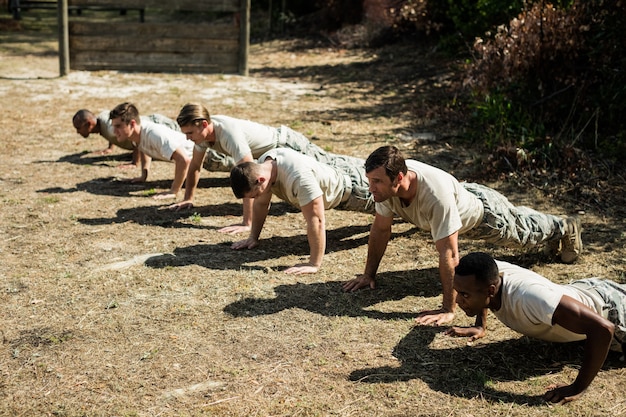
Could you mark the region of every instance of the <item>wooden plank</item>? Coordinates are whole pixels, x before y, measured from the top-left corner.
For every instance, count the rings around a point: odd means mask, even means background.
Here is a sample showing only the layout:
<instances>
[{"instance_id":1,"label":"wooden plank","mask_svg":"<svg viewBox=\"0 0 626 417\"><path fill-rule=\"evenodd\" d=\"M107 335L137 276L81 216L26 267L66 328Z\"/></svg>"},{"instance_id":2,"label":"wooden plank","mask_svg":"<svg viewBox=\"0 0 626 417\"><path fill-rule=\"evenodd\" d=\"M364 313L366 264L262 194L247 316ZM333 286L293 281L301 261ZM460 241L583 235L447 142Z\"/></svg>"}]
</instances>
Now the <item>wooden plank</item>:
<instances>
[{"instance_id":1,"label":"wooden plank","mask_svg":"<svg viewBox=\"0 0 626 417\"><path fill-rule=\"evenodd\" d=\"M237 58L231 55L209 54L187 54L121 53L85 52L71 54L71 64L73 69L92 70L119 70L153 72L201 72L224 73L236 73L238 65Z\"/></svg>"},{"instance_id":2,"label":"wooden plank","mask_svg":"<svg viewBox=\"0 0 626 417\"><path fill-rule=\"evenodd\" d=\"M191 42L185 42L180 39L164 38L121 38L110 36L97 37L87 36L72 36L70 44L70 49L78 51L96 51L100 50L111 51L142 52L142 51L182 53L191 53L199 51L206 52L211 51L224 52L232 54L237 54L239 49L239 43L238 39L202 39Z\"/></svg>"},{"instance_id":3,"label":"wooden plank","mask_svg":"<svg viewBox=\"0 0 626 417\"><path fill-rule=\"evenodd\" d=\"M239 39L239 29L234 25L223 24L189 25L184 25L172 23L142 23L120 22L84 22L70 21L69 28L70 36L115 36L122 37L120 34L127 38L134 39L139 38L180 38L190 40L194 43L196 39L204 39L208 38L219 39Z\"/></svg>"},{"instance_id":4,"label":"wooden plank","mask_svg":"<svg viewBox=\"0 0 626 417\"><path fill-rule=\"evenodd\" d=\"M190 64L184 62L176 63L168 63L155 68L154 64L146 64L139 62L111 63L106 61L100 62L87 61L83 62L76 60L72 62L74 70L101 71L105 71L109 70L135 72L160 73L178 73L182 72L230 74L235 74L237 69L237 65L217 64L206 64L202 63Z\"/></svg>"},{"instance_id":5,"label":"wooden plank","mask_svg":"<svg viewBox=\"0 0 626 417\"><path fill-rule=\"evenodd\" d=\"M102 19L77 19L69 21L70 45L70 67L77 70L108 70L160 72L213 73L247 73L247 55L249 32L249 8L250 0L209 0L203 1L179 0L67 0L74 8L80 5L126 9L150 7L157 9L204 11L224 11L233 13L232 18L222 18L204 23L160 23L114 22ZM240 12L240 7L247 6ZM245 45L240 44L245 40Z\"/></svg>"},{"instance_id":6,"label":"wooden plank","mask_svg":"<svg viewBox=\"0 0 626 417\"><path fill-rule=\"evenodd\" d=\"M138 72L153 73L157 72L166 73L191 73L214 74L233 74L237 73L237 66L223 66L206 64L198 65L187 65L183 63L176 65L169 64L160 66L157 70L153 64L145 65L138 63L128 63L114 64L106 62L101 63L85 62L87 63L75 62L72 63L74 70L93 71L110 71Z\"/></svg>"},{"instance_id":7,"label":"wooden plank","mask_svg":"<svg viewBox=\"0 0 626 417\"><path fill-rule=\"evenodd\" d=\"M168 10L181 10L210 12L238 12L240 7L239 0L204 0L200 1L194 0L68 0L70 6L98 6L113 7L123 9L141 9L150 8Z\"/></svg>"},{"instance_id":8,"label":"wooden plank","mask_svg":"<svg viewBox=\"0 0 626 417\"><path fill-rule=\"evenodd\" d=\"M236 67L238 61L237 57L232 54L224 53L185 53L179 54L156 52L121 52L87 51L81 52L77 51L70 54L70 59L79 62L107 62L113 64L148 64L153 65L154 69L158 70L161 65L173 64L202 65L208 64L215 65L233 65Z\"/></svg>"}]
</instances>

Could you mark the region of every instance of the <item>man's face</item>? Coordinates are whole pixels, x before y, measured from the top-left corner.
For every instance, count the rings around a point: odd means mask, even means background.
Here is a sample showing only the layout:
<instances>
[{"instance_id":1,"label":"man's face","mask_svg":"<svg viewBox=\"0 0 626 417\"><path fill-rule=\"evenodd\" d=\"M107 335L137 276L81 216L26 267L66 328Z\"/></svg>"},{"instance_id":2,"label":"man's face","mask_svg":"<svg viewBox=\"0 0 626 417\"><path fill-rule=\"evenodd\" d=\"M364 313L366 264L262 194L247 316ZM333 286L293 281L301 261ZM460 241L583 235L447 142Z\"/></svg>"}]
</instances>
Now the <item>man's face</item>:
<instances>
[{"instance_id":1,"label":"man's face","mask_svg":"<svg viewBox=\"0 0 626 417\"><path fill-rule=\"evenodd\" d=\"M82 137L87 138L90 134L92 132L93 126L90 122L91 121L87 120L80 123L74 123L74 127L75 127L77 133L81 135Z\"/></svg>"},{"instance_id":2,"label":"man's face","mask_svg":"<svg viewBox=\"0 0 626 417\"><path fill-rule=\"evenodd\" d=\"M263 180L263 181L256 180L258 181L256 185L248 192L244 194L244 197L253 199L256 198L268 189L269 185L268 181Z\"/></svg>"},{"instance_id":3,"label":"man's face","mask_svg":"<svg viewBox=\"0 0 626 417\"><path fill-rule=\"evenodd\" d=\"M481 313L483 309L488 307L491 300L490 293L490 286L480 285L476 280L474 275L465 276L455 275L454 279L453 286L457 293L456 301L459 306L468 316L473 317Z\"/></svg>"},{"instance_id":4,"label":"man's face","mask_svg":"<svg viewBox=\"0 0 626 417\"><path fill-rule=\"evenodd\" d=\"M115 135L118 140L123 141L129 139L131 135L132 131L131 126L134 122L132 119L130 124L126 124L126 123L122 121L121 117L111 119L112 123L113 129Z\"/></svg>"},{"instance_id":5,"label":"man's face","mask_svg":"<svg viewBox=\"0 0 626 417\"><path fill-rule=\"evenodd\" d=\"M398 187L398 180L392 181L387 174L383 166L366 173L369 183L369 190L373 197L375 202L382 202L396 195Z\"/></svg>"}]
</instances>

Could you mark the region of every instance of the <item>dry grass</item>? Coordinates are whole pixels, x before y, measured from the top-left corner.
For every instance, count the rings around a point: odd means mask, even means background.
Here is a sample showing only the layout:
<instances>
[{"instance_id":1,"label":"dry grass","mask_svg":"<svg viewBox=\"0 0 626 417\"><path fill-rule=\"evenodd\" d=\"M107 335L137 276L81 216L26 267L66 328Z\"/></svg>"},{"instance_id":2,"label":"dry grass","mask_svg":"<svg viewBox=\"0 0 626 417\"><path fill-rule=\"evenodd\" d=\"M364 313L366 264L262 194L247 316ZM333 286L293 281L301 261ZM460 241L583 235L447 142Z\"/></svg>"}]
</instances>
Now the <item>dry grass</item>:
<instances>
[{"instance_id":1,"label":"dry grass","mask_svg":"<svg viewBox=\"0 0 626 417\"><path fill-rule=\"evenodd\" d=\"M548 384L573 380L582 357L580 345L554 345L521 338L491 319L489 336L473 345L441 335L443 329L415 327L412 320L418 310L439 306L440 296L434 248L428 235L399 222L382 264L379 290L342 294L339 284L364 269L369 216L332 210L328 215L328 251L320 274L296 277L280 272L308 254L302 216L279 201L274 204L263 235L262 246L255 251L233 252L228 244L238 237L222 235L215 229L237 221L241 211L224 174L204 172L194 210L174 213L147 196L147 190L167 188L174 167L158 161L147 185L127 185L113 180L131 174L116 168L129 154L100 157L88 153L105 147L103 139L82 140L72 129L70 118L78 108L109 109L125 99L137 103L141 110L175 116L184 102L201 100L213 111L275 125L286 124L309 135L329 150L363 157L384 142L398 144L410 155L462 174L475 155L454 141L454 108L449 87L455 76L449 63L437 62L427 52L404 47L385 50L344 50L284 41L252 46L251 77L205 75L89 73L75 72L63 79L55 77L58 65L53 42L22 42L42 35L6 30L0 33L0 84L3 154L0 169L0 331L0 415L15 416L406 416L575 416L626 415L626 373L613 354L582 400L563 406L548 406L539 399ZM541 254L512 252L462 241L462 251L485 249L539 271L557 282L594 275L624 280L624 220L588 210L584 216L586 252L580 264L569 266L549 262ZM492 185L506 192L514 201L559 214L580 208L504 182ZM459 312L456 324L472 323Z\"/></svg>"}]
</instances>

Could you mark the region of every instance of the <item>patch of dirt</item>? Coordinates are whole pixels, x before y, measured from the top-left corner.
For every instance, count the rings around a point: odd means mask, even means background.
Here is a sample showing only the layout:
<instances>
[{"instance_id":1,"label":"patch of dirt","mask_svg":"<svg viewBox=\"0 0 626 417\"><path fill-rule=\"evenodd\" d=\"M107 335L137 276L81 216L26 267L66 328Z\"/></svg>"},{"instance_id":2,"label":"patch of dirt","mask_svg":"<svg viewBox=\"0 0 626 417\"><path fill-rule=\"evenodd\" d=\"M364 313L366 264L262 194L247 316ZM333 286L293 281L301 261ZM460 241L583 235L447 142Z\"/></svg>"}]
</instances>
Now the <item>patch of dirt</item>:
<instances>
[{"instance_id":1,"label":"patch of dirt","mask_svg":"<svg viewBox=\"0 0 626 417\"><path fill-rule=\"evenodd\" d=\"M187 101L202 101L212 113L246 118L271 125L287 124L331 151L363 157L384 143L399 145L409 156L441 167L464 179L481 180L475 166L485 156L460 142L462 127L455 89L460 77L456 61L447 61L416 45L397 45L379 49L345 49L317 43L285 40L252 45L249 77L226 75L194 75L103 72L76 72L59 79L52 32L24 33L0 30L0 101L3 153L0 169L0 332L0 415L112 416L250 415L353 416L445 415L542 416L550 414L587 415L625 415L626 372L613 354L582 399L564 407L546 407L539 398L549 384L573 381L582 357L582 346L541 343L519 336L490 318L488 336L472 345L440 334L445 329L414 327L413 318L421 310L437 307L441 301L436 252L429 236L399 221L380 268L379 289L344 295L339 285L362 271L366 257L370 215L337 211L327 212L328 247L322 270L317 275L293 276L281 272L309 255L302 215L279 201L274 202L257 250L234 252L229 244L242 237L219 234L216 229L240 220L241 204L232 194L226 174L203 172L194 209L180 212L165 210L167 204L150 198L150 191L168 188L174 170L171 164L156 161L147 184L127 184L115 180L137 174L117 167L131 158L123 151L104 157L92 153L105 147L104 139L83 139L72 129L71 116L81 107L102 111L129 99L144 113L160 113L174 118ZM498 257L527 266L558 282L596 275L625 282L624 218L615 212L563 198L556 183L541 190L510 174L488 184L505 193L513 202L557 214L580 212L584 225L585 256L575 265L562 265L535 251L511 251L461 239L462 251L489 250ZM473 321L459 312L454 324L469 325Z\"/></svg>"}]
</instances>

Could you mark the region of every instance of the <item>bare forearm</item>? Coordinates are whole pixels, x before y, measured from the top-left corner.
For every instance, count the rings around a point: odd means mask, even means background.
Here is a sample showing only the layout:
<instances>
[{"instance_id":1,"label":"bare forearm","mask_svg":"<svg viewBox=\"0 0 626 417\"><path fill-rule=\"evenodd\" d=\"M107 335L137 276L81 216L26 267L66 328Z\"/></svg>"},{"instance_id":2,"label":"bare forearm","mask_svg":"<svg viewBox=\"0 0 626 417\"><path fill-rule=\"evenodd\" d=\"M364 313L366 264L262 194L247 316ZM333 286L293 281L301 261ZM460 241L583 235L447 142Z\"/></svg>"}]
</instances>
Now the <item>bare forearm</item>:
<instances>
[{"instance_id":1,"label":"bare forearm","mask_svg":"<svg viewBox=\"0 0 626 417\"><path fill-rule=\"evenodd\" d=\"M150 169L151 163L151 158L142 152L140 151L141 166L142 170L141 176L144 181L148 178L148 174Z\"/></svg>"},{"instance_id":2,"label":"bare forearm","mask_svg":"<svg viewBox=\"0 0 626 417\"><path fill-rule=\"evenodd\" d=\"M612 336L610 332L605 329L601 329L593 335L587 335L584 352L583 361L579 372L573 384L580 392L584 391L591 383L601 368L607 356Z\"/></svg>"},{"instance_id":3,"label":"bare forearm","mask_svg":"<svg viewBox=\"0 0 626 417\"><path fill-rule=\"evenodd\" d=\"M200 171L199 167L192 166L188 168L185 184L185 191L184 200L189 201L193 201L195 193L200 176Z\"/></svg>"},{"instance_id":4,"label":"bare forearm","mask_svg":"<svg viewBox=\"0 0 626 417\"><path fill-rule=\"evenodd\" d=\"M479 327L483 329L485 332L487 329L487 321L488 309L484 308L481 313L476 316L475 327Z\"/></svg>"},{"instance_id":5,"label":"bare forearm","mask_svg":"<svg viewBox=\"0 0 626 417\"><path fill-rule=\"evenodd\" d=\"M174 193L178 193L181 189L186 177L188 168L188 164L183 161L175 161L175 174L173 182L171 186L171 190L170 191Z\"/></svg>"},{"instance_id":6,"label":"bare forearm","mask_svg":"<svg viewBox=\"0 0 626 417\"><path fill-rule=\"evenodd\" d=\"M264 204L257 201L255 201L253 207L253 213L251 225L250 233L249 237L255 240L259 239L263 226L269 210L269 205Z\"/></svg>"},{"instance_id":7,"label":"bare forearm","mask_svg":"<svg viewBox=\"0 0 626 417\"><path fill-rule=\"evenodd\" d=\"M391 234L391 228L382 230L383 229L376 229L372 228L368 241L368 252L364 275L374 278L375 276L382 258L386 250Z\"/></svg>"},{"instance_id":8,"label":"bare forearm","mask_svg":"<svg viewBox=\"0 0 626 417\"><path fill-rule=\"evenodd\" d=\"M254 199L248 198L243 198L243 217L242 224L245 226L249 226L252 224L253 214Z\"/></svg>"},{"instance_id":9,"label":"bare forearm","mask_svg":"<svg viewBox=\"0 0 626 417\"><path fill-rule=\"evenodd\" d=\"M446 237L438 240L436 240L435 245L439 255L439 272L443 295L442 309L447 312L453 313L456 306L456 293L453 286L453 282L455 273L455 268L459 263L458 240L458 231Z\"/></svg>"},{"instance_id":10,"label":"bare forearm","mask_svg":"<svg viewBox=\"0 0 626 417\"><path fill-rule=\"evenodd\" d=\"M579 301L567 295L563 295L552 316L552 324L560 326L574 333L585 335L585 347L583 361L579 372L574 382L569 385L559 384L548 390L544 396L548 401L556 403L573 401L580 397L596 376L606 358L615 329L615 325Z\"/></svg>"},{"instance_id":11,"label":"bare forearm","mask_svg":"<svg viewBox=\"0 0 626 417\"><path fill-rule=\"evenodd\" d=\"M439 272L443 295L442 307L445 311L454 312L456 305L456 293L453 287L454 271L455 266L451 258L440 258Z\"/></svg>"},{"instance_id":12,"label":"bare forearm","mask_svg":"<svg viewBox=\"0 0 626 417\"><path fill-rule=\"evenodd\" d=\"M314 217L311 219L307 220L307 235L310 248L310 264L318 267L322 264L325 248L326 241L324 219L320 219L319 217Z\"/></svg>"}]
</instances>

